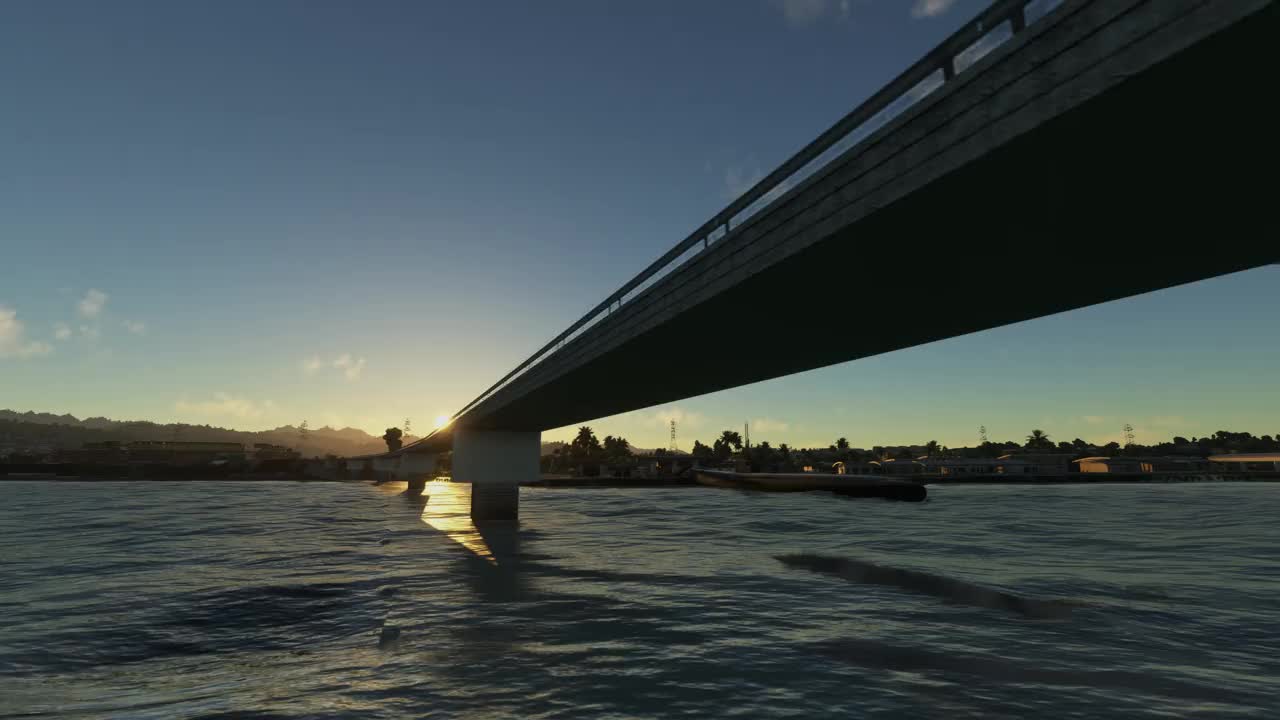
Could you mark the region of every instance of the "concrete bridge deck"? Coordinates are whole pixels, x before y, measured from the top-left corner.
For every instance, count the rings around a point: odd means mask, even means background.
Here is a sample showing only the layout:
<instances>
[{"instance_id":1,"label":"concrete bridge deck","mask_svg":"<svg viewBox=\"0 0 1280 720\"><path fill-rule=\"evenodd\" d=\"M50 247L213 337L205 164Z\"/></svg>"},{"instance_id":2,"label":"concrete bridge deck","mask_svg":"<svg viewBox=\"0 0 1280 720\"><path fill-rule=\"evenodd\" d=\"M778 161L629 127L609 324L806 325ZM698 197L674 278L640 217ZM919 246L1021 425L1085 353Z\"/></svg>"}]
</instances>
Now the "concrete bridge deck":
<instances>
[{"instance_id":1,"label":"concrete bridge deck","mask_svg":"<svg viewBox=\"0 0 1280 720\"><path fill-rule=\"evenodd\" d=\"M725 209L457 414L451 425L401 452L428 453L448 448L459 433L522 435L956 336L1280 261L1270 183L1278 159L1274 129L1280 122L1274 103L1275 38L1280 36L1275 0L1065 0L1042 18L1028 17L1026 0L999 1ZM744 318L822 342L732 342L732 318ZM883 332L845 330L852 319Z\"/></svg>"}]
</instances>

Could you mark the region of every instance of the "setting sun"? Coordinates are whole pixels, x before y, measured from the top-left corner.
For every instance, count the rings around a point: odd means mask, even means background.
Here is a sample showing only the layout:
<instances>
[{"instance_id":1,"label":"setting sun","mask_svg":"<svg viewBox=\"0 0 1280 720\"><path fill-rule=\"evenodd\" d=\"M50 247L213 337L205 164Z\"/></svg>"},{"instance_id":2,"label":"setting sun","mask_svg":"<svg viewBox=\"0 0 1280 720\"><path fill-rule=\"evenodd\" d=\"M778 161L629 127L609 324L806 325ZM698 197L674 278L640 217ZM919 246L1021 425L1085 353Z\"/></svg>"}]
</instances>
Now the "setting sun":
<instances>
[{"instance_id":1,"label":"setting sun","mask_svg":"<svg viewBox=\"0 0 1280 720\"><path fill-rule=\"evenodd\" d=\"M446 415L440 415L435 418L433 426L436 430L437 429L441 428L448 424L450 418Z\"/></svg>"}]
</instances>

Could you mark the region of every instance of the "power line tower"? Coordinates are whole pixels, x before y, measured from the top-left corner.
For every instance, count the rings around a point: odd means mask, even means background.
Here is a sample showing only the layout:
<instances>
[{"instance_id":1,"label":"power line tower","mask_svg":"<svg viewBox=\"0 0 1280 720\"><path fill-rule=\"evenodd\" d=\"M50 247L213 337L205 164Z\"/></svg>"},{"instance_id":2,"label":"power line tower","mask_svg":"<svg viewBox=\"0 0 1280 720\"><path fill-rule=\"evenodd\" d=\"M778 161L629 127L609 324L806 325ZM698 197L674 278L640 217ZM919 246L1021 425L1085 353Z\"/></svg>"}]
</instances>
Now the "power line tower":
<instances>
[{"instance_id":1,"label":"power line tower","mask_svg":"<svg viewBox=\"0 0 1280 720\"><path fill-rule=\"evenodd\" d=\"M985 425L981 425L979 429L980 435L980 441L983 446L989 443L988 433Z\"/></svg>"},{"instance_id":2,"label":"power line tower","mask_svg":"<svg viewBox=\"0 0 1280 720\"><path fill-rule=\"evenodd\" d=\"M1134 429L1131 424L1126 423L1123 428L1123 432L1124 446L1127 448L1133 445L1135 440L1135 436Z\"/></svg>"},{"instance_id":3,"label":"power line tower","mask_svg":"<svg viewBox=\"0 0 1280 720\"><path fill-rule=\"evenodd\" d=\"M670 432L669 451L674 453L678 450L677 441L677 425L676 420L673 418L669 420Z\"/></svg>"},{"instance_id":4,"label":"power line tower","mask_svg":"<svg viewBox=\"0 0 1280 720\"><path fill-rule=\"evenodd\" d=\"M404 419L404 424L403 431L405 436L409 435L411 431L411 422L409 418Z\"/></svg>"}]
</instances>

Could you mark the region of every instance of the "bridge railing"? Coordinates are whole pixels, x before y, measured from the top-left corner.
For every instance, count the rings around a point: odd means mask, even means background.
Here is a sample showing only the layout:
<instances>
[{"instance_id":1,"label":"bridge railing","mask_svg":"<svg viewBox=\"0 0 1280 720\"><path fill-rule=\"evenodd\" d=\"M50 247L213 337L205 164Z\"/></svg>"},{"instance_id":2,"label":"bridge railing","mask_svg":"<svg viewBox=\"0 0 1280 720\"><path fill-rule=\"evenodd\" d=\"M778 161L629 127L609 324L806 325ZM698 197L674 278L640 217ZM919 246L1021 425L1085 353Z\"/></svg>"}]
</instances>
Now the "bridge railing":
<instances>
[{"instance_id":1,"label":"bridge railing","mask_svg":"<svg viewBox=\"0 0 1280 720\"><path fill-rule=\"evenodd\" d=\"M798 186L801 182L845 156L871 134L979 60L983 56L1047 14L1065 0L997 0L960 29L813 140L651 264L452 416L451 423L525 373L671 272L728 236L731 232Z\"/></svg>"}]
</instances>

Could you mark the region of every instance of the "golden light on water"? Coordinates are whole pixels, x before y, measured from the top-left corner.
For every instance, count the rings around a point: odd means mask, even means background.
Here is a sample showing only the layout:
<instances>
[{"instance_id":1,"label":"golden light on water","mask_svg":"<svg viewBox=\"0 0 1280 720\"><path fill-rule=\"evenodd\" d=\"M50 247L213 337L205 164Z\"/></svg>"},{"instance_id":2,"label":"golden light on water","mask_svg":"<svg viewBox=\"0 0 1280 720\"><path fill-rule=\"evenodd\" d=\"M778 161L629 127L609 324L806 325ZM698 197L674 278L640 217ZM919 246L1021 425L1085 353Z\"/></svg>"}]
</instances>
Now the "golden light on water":
<instances>
[{"instance_id":1,"label":"golden light on water","mask_svg":"<svg viewBox=\"0 0 1280 720\"><path fill-rule=\"evenodd\" d=\"M458 484L442 480L428 482L423 492L424 497L429 496L421 516L423 522L492 564L497 565L497 560L491 549L470 518L470 485Z\"/></svg>"}]
</instances>

